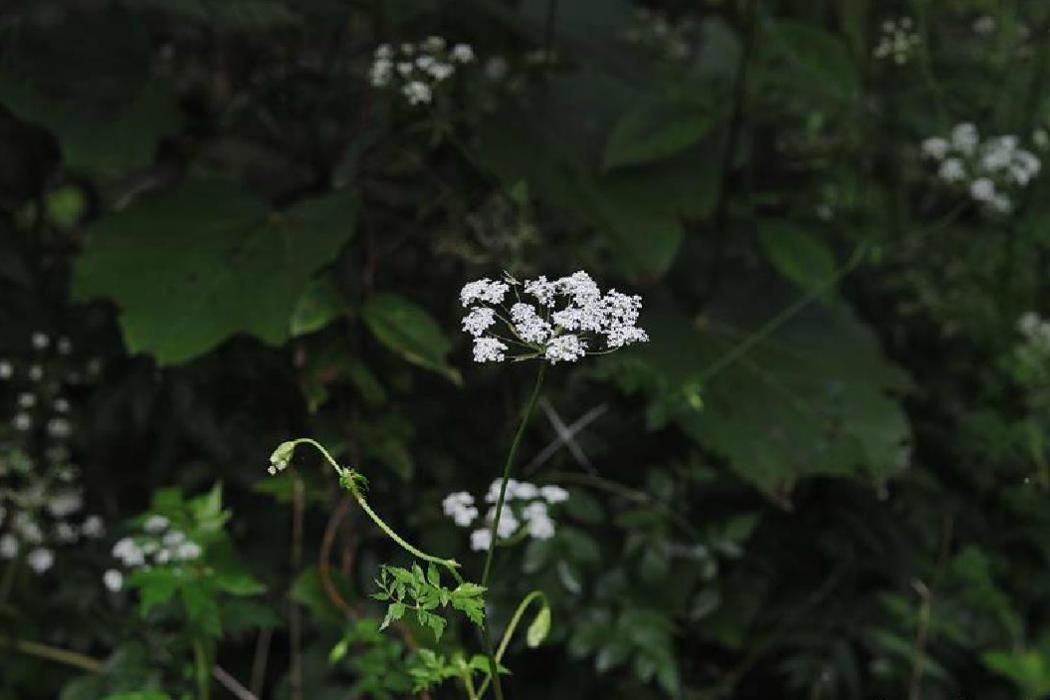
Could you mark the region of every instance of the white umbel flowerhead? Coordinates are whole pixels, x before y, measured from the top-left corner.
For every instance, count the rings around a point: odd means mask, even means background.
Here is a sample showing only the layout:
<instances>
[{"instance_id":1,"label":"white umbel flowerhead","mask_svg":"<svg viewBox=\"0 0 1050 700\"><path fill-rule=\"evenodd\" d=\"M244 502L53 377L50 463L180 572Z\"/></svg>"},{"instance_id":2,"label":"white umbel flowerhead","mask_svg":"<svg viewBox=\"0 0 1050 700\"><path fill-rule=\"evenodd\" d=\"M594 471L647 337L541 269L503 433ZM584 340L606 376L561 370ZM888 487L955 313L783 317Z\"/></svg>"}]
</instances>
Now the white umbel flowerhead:
<instances>
[{"instance_id":1,"label":"white umbel flowerhead","mask_svg":"<svg viewBox=\"0 0 1050 700\"><path fill-rule=\"evenodd\" d=\"M604 354L628 345L648 341L648 335L637 324L642 304L641 297L610 290L604 294L587 272L579 272L551 281L544 276L520 282L508 276L503 282L485 278L466 284L461 291L460 300L467 312L462 321L463 329L474 338L474 357L476 362L502 362L509 356L511 360L541 359L552 364L577 361L588 354Z\"/></svg>"},{"instance_id":2,"label":"white umbel flowerhead","mask_svg":"<svg viewBox=\"0 0 1050 700\"><path fill-rule=\"evenodd\" d=\"M496 534L499 541L526 536L536 539L549 539L554 536L556 529L554 520L550 517L550 506L567 501L569 494L564 488L554 485L537 486L531 483L508 478L505 493L504 504ZM492 482L483 500L490 505L486 513L470 535L471 548L476 551L487 550L491 544L491 528L501 487L501 480L497 479ZM453 492L442 501L443 511L460 527L469 527L473 525L479 513L472 496L466 492Z\"/></svg>"},{"instance_id":3,"label":"white umbel flowerhead","mask_svg":"<svg viewBox=\"0 0 1050 700\"><path fill-rule=\"evenodd\" d=\"M416 44L404 43L396 47L385 43L375 49L368 77L370 83L376 88L396 88L408 104L413 107L431 103L440 84L450 79L459 67L474 61L475 56L472 48L466 44L457 44L449 49L446 39L436 36L431 36Z\"/></svg>"},{"instance_id":4,"label":"white umbel flowerhead","mask_svg":"<svg viewBox=\"0 0 1050 700\"><path fill-rule=\"evenodd\" d=\"M921 142L920 151L923 158L937 163L937 177L957 191L964 191L971 200L979 204L986 213L1002 216L1010 214L1014 209L1014 195L1032 182L1041 171L1040 158L1022 146L1020 137L1013 135L999 135L982 140L976 125L966 122L955 125L947 137L933 136Z\"/></svg>"}]
</instances>

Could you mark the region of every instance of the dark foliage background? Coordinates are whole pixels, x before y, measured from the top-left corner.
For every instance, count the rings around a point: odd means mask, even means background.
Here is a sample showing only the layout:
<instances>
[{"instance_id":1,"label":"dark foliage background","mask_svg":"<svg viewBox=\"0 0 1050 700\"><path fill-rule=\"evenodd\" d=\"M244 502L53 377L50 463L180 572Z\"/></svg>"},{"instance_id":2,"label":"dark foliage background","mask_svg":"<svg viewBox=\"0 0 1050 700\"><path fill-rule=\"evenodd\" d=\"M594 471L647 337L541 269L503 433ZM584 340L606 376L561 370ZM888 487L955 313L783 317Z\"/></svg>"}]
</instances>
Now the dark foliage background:
<instances>
[{"instance_id":1,"label":"dark foliage background","mask_svg":"<svg viewBox=\"0 0 1050 700\"><path fill-rule=\"evenodd\" d=\"M269 451L288 437L314 435L370 478L369 499L403 533L478 570L482 560L440 508L449 491L483 492L499 470L534 368L474 365L460 324L459 287L481 276L591 273L603 284L642 294L649 345L551 370L540 411L524 437L521 468L530 479L571 489L554 538L501 551L490 601L497 631L529 590L543 589L554 611L550 637L538 650L511 644L510 698L1038 698L1050 693L1050 527L1046 384L1050 344L1017 329L1022 315L1047 311L1050 205L1045 176L1014 190L1012 211L995 214L940 178L920 144L971 121L982 136L1013 135L1038 155L1040 129L1050 128L1050 6L1022 0L723 0L632 3L627 0L8 0L0 12L0 354L12 373L0 381L1 533L19 534L13 503L50 461L51 431L17 426L23 393L70 401L68 449L86 512L103 516L107 535L53 546L54 565L37 574L25 548L0 562L0 696L14 698L196 697L195 640L206 639L213 662L263 698L407 697L402 660L425 636L412 625L374 636L373 578L380 563L401 557L309 455L280 477L266 478ZM166 579L114 594L101 583L115 543L147 510L200 526L220 575L165 600ZM472 45L475 56L420 106L368 80L375 47L434 36ZM877 57L885 21L912 21L903 62ZM543 463L533 461L558 434L550 416L590 422ZM26 641L74 651L103 663L85 671L32 651ZM470 630L454 624L437 647L478 649ZM352 651L332 665L328 651L345 636ZM451 680L430 697L462 697Z\"/></svg>"}]
</instances>

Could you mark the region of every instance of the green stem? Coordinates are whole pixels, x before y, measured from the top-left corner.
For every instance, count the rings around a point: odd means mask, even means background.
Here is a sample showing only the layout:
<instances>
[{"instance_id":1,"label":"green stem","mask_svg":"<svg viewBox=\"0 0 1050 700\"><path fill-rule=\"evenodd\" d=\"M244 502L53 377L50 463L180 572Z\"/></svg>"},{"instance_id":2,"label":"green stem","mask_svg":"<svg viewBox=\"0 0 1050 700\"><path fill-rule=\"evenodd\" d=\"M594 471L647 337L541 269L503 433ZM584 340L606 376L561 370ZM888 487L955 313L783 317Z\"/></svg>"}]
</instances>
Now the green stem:
<instances>
[{"instance_id":1,"label":"green stem","mask_svg":"<svg viewBox=\"0 0 1050 700\"><path fill-rule=\"evenodd\" d=\"M103 662L94 658L78 653L44 644L21 639L9 640L0 638L0 646L11 644L16 651L27 655L52 661L92 673L99 673L103 667Z\"/></svg>"},{"instance_id":2,"label":"green stem","mask_svg":"<svg viewBox=\"0 0 1050 700\"><path fill-rule=\"evenodd\" d=\"M487 588L497 542L497 531L505 501L506 491L511 469L520 443L537 401L545 375L546 363L541 361L540 367L532 393L526 405L523 417L512 442L504 465L501 484L493 520L490 526L489 548L487 553L480 585ZM498 672L498 664L492 650L487 624L481 631L494 689L497 700L504 700Z\"/></svg>"},{"instance_id":3,"label":"green stem","mask_svg":"<svg viewBox=\"0 0 1050 700\"><path fill-rule=\"evenodd\" d=\"M278 450L282 449L284 445L289 445L286 451L290 457L290 451L300 444L307 444L317 449L333 468L340 477L340 481L350 492L360 507L381 530L401 547L414 556L421 560L445 566L461 584L463 581L456 570L461 565L453 559L447 559L428 554L409 543L392 529L368 504L361 490L355 483L353 479L346 476L352 471L340 466L325 447L313 439L307 438L298 438L282 445Z\"/></svg>"},{"instance_id":4,"label":"green stem","mask_svg":"<svg viewBox=\"0 0 1050 700\"><path fill-rule=\"evenodd\" d=\"M207 660L207 656L203 643L200 638L195 638L193 642L193 647L195 662L196 679L198 688L198 696L199 700L208 700L210 692L210 669Z\"/></svg>"},{"instance_id":5,"label":"green stem","mask_svg":"<svg viewBox=\"0 0 1050 700\"><path fill-rule=\"evenodd\" d=\"M525 597L519 605L505 631L499 646L495 654L495 659L498 664L501 660L510 641L528 606L536 599L542 599L544 604L548 604L545 594L541 591L533 591ZM481 697L487 689L489 684L489 680L487 677L478 690L478 697Z\"/></svg>"}]
</instances>

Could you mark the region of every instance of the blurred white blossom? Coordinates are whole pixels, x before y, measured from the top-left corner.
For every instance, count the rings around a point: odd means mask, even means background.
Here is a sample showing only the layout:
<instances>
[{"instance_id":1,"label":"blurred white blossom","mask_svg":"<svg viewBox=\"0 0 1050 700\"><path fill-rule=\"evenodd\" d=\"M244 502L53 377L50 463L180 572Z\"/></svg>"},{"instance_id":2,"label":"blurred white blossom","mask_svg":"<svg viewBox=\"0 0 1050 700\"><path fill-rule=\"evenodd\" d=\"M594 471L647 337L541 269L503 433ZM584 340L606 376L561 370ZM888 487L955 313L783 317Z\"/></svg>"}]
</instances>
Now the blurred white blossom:
<instances>
[{"instance_id":1,"label":"blurred white blossom","mask_svg":"<svg viewBox=\"0 0 1050 700\"><path fill-rule=\"evenodd\" d=\"M452 78L456 71L456 66L474 62L475 56L472 47L461 42L449 49L447 41L443 37L431 36L416 44L404 43L397 47L383 43L375 49L368 79L375 88L397 88L409 105L414 106L430 103L438 86Z\"/></svg>"},{"instance_id":2,"label":"blurred white blossom","mask_svg":"<svg viewBox=\"0 0 1050 700\"><path fill-rule=\"evenodd\" d=\"M497 537L501 540L507 540L521 533L535 539L548 539L554 536L556 528L554 520L550 516L549 506L567 501L569 493L560 486L552 485L540 486L511 478L507 480L503 510L497 528ZM491 482L483 500L490 506L471 534L470 545L473 550L487 550L491 544L490 531L494 518L502 482L498 479ZM459 527L471 527L478 519L479 511L471 494L462 491L449 494L442 502L443 512Z\"/></svg>"},{"instance_id":3,"label":"blurred white blossom","mask_svg":"<svg viewBox=\"0 0 1050 700\"><path fill-rule=\"evenodd\" d=\"M987 212L998 215L1009 215L1014 210L1014 194L1028 186L1041 170L1041 161L1035 154L1021 146L1019 137L1012 135L990 137L982 141L976 126L966 121L955 126L947 137L936 136L925 139L920 146L921 156L937 163L937 176L942 182L955 187L964 186L967 195Z\"/></svg>"},{"instance_id":4,"label":"blurred white blossom","mask_svg":"<svg viewBox=\"0 0 1050 700\"><path fill-rule=\"evenodd\" d=\"M889 60L898 65L904 65L908 63L917 47L921 44L921 38L914 30L914 21L908 17L904 17L897 20L887 20L881 24L881 36L873 51L873 56L880 60Z\"/></svg>"}]
</instances>

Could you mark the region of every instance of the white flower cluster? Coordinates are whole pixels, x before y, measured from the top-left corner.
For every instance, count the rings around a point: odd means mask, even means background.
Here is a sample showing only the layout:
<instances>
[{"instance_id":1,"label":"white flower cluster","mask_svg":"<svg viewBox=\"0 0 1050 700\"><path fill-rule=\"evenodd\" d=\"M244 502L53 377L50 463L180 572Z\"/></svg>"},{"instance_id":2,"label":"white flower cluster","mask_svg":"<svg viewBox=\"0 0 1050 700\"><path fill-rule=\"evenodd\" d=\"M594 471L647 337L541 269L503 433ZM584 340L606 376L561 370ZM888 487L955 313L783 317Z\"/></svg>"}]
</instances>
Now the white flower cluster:
<instances>
[{"instance_id":1,"label":"white flower cluster","mask_svg":"<svg viewBox=\"0 0 1050 700\"><path fill-rule=\"evenodd\" d=\"M29 354L24 361L0 360L0 379L11 386L14 399L9 423L13 431L13 440L0 446L0 559L12 559L24 555L27 566L40 575L54 565L56 547L103 537L105 533L104 521L97 515L84 516L78 468L72 462L68 441L73 431L71 402L63 393L66 384L81 383L85 377L80 370L72 369L72 342L62 335L56 339L39 330L28 337ZM98 362L92 361L88 366L88 376L97 372Z\"/></svg>"},{"instance_id":2,"label":"white flower cluster","mask_svg":"<svg viewBox=\"0 0 1050 700\"><path fill-rule=\"evenodd\" d=\"M147 569L156 566L177 565L181 563L198 560L202 553L201 545L191 540L183 531L172 527L168 518L162 515L154 514L148 516L142 523L140 534L126 536L115 543L112 549L112 556L119 560L126 570ZM122 588L124 576L119 569L111 569L106 571L103 577L104 585L110 590L115 592Z\"/></svg>"},{"instance_id":3,"label":"white flower cluster","mask_svg":"<svg viewBox=\"0 0 1050 700\"><path fill-rule=\"evenodd\" d=\"M880 60L891 60L897 65L903 65L908 63L914 51L921 43L921 38L914 30L914 24L912 18L904 17L897 20L887 20L881 25L882 32L881 36L873 51L873 56Z\"/></svg>"},{"instance_id":4,"label":"white flower cluster","mask_svg":"<svg viewBox=\"0 0 1050 700\"><path fill-rule=\"evenodd\" d=\"M437 36L431 36L416 44L404 43L397 47L389 44L382 44L375 49L370 72L370 80L373 86L384 88L397 86L410 106L431 103L436 86L448 80L455 74L457 65L469 64L476 59L471 45L459 43L449 47L445 39Z\"/></svg>"},{"instance_id":5,"label":"white flower cluster","mask_svg":"<svg viewBox=\"0 0 1050 700\"><path fill-rule=\"evenodd\" d=\"M1026 344L1041 355L1050 357L1050 322L1041 318L1037 313L1031 311L1022 315L1018 321L1018 329Z\"/></svg>"},{"instance_id":6,"label":"white flower cluster","mask_svg":"<svg viewBox=\"0 0 1050 700\"><path fill-rule=\"evenodd\" d=\"M965 188L971 198L991 213L1006 215L1013 211L1012 193L1027 186L1041 170L1041 161L1036 155L1020 146L1018 137L1011 135L992 137L982 142L975 126L970 123L963 123L954 127L948 138L931 137L921 143L922 155L938 164L938 178L951 185Z\"/></svg>"},{"instance_id":7,"label":"white flower cluster","mask_svg":"<svg viewBox=\"0 0 1050 700\"><path fill-rule=\"evenodd\" d=\"M588 273L580 271L552 282L543 276L521 283L508 276L505 281L493 281L486 278L465 284L460 293L461 305L469 310L462 320L462 329L474 338L473 356L476 362L501 362L507 359L507 351L514 345L522 354L510 356L512 360L540 358L552 364L576 361L589 353L608 352L634 343L648 341L647 333L636 325L642 304L640 297L627 295L613 290L603 294ZM502 335L493 331L500 323L509 335ZM513 293L514 302L508 307L505 302L508 293ZM604 343L604 347L594 348L595 341Z\"/></svg>"},{"instance_id":8,"label":"white flower cluster","mask_svg":"<svg viewBox=\"0 0 1050 700\"><path fill-rule=\"evenodd\" d=\"M519 533L525 526L527 535L537 539L550 539L555 534L555 526L548 510L549 506L567 501L569 494L564 488L553 485L537 486L531 483L508 479L504 505L497 528L497 537L504 541ZM457 526L465 528L472 526L478 518L479 512L472 495L466 492L456 492L448 495L442 502L443 511ZM493 481L484 499L490 506L479 527L471 533L471 549L476 550L487 550L491 545L491 525L494 518L502 480Z\"/></svg>"},{"instance_id":9,"label":"white flower cluster","mask_svg":"<svg viewBox=\"0 0 1050 700\"><path fill-rule=\"evenodd\" d=\"M699 25L691 18L685 18L677 22L672 23L665 14L643 7L635 9L635 17L632 26L625 32L624 37L628 42L654 52L666 59L673 61L684 61L690 56L692 47L696 42Z\"/></svg>"}]
</instances>

